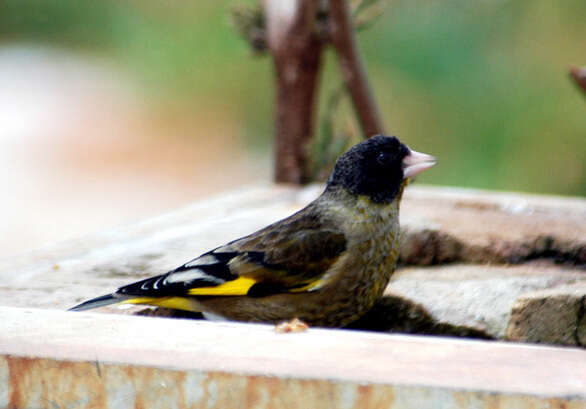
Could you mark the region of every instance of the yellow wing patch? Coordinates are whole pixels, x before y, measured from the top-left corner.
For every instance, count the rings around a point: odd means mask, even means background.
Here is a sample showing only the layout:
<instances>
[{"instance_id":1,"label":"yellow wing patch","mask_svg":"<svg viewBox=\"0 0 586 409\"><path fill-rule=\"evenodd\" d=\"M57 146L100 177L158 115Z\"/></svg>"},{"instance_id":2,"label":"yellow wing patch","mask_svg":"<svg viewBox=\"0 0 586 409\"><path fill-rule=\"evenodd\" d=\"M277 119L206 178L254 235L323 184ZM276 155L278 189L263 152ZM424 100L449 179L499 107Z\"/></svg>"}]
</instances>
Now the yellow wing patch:
<instances>
[{"instance_id":1,"label":"yellow wing patch","mask_svg":"<svg viewBox=\"0 0 586 409\"><path fill-rule=\"evenodd\" d=\"M166 308L182 310L194 312L199 312L196 306L196 303L191 300L187 298L181 297L138 297L122 301L120 304L140 304L156 306Z\"/></svg>"},{"instance_id":2,"label":"yellow wing patch","mask_svg":"<svg viewBox=\"0 0 586 409\"><path fill-rule=\"evenodd\" d=\"M189 290L188 294L194 296L227 296L246 295L248 291L257 281L250 278L243 277L214 287L210 287L194 288ZM121 301L120 304L127 304L150 305L166 308L182 310L194 312L199 312L196 301L185 297L137 297Z\"/></svg>"},{"instance_id":3,"label":"yellow wing patch","mask_svg":"<svg viewBox=\"0 0 586 409\"><path fill-rule=\"evenodd\" d=\"M256 282L254 279L246 277L240 277L238 279L226 282L217 286L211 287L207 287L193 288L187 291L189 295L212 296L229 296L246 295L248 291Z\"/></svg>"}]
</instances>

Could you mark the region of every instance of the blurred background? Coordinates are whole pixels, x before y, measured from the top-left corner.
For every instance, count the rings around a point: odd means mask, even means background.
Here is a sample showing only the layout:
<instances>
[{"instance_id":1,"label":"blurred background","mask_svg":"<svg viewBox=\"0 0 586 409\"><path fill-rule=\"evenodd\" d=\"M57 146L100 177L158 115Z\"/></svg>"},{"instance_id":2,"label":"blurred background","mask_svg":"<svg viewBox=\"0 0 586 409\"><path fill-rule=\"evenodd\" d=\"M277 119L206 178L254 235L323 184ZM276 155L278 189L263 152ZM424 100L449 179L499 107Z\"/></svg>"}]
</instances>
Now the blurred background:
<instances>
[{"instance_id":1,"label":"blurred background","mask_svg":"<svg viewBox=\"0 0 586 409\"><path fill-rule=\"evenodd\" d=\"M255 57L230 23L230 8L244 1L62 0L3 0L0 4L0 179L4 192L0 207L0 258L23 252L57 240L73 238L172 210L215 193L271 180L273 79L270 57ZM421 183L565 195L586 196L586 99L568 78L567 66L586 64L586 2L579 0L556 2L549 0L383 0L384 12L359 34L360 46L387 129L418 150L436 155L440 164L422 176ZM341 79L333 52L328 51L322 76L318 130L331 116L326 108L331 95L340 87ZM347 101L335 109L335 126L352 133L357 129Z\"/></svg>"}]
</instances>

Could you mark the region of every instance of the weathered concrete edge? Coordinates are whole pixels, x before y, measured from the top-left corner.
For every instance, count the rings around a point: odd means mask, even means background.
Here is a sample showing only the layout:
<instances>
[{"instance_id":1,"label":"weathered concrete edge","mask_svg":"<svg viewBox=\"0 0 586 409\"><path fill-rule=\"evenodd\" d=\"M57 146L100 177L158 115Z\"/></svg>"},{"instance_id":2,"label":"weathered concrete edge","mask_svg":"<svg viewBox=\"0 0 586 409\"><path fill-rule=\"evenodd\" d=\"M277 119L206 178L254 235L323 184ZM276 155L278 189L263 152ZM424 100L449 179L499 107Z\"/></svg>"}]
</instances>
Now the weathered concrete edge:
<instances>
[{"instance_id":1,"label":"weathered concrete edge","mask_svg":"<svg viewBox=\"0 0 586 409\"><path fill-rule=\"evenodd\" d=\"M152 409L173 407L186 408L228 408L239 407L249 409L272 407L329 409L334 408L357 409L391 408L396 409L428 409L466 407L497 409L501 408L532 409L539 407L574 409L586 409L586 400L578 396L568 397L548 397L517 394L484 392L420 386L376 384L313 379L278 378L265 375L245 375L222 372L203 372L192 370L176 370L139 366L93 362L73 362L36 358L0 357L0 379L8 381L9 388L0 387L0 406L13 409L29 409L69 407L114 409L133 407Z\"/></svg>"},{"instance_id":2,"label":"weathered concrete edge","mask_svg":"<svg viewBox=\"0 0 586 409\"><path fill-rule=\"evenodd\" d=\"M502 395L520 395L546 399L563 399L586 403L586 351L570 348L560 348L438 338L380 334L365 332L317 329L295 334L276 334L272 326L231 323L216 323L116 315L0 307L0 355L4 360L27 357L37 362L45 360L96 365L125 366L208 374L221 373L241 376L245 378L263 377L304 381L314 380L359 385L368 384L423 388L429 390L465 391ZM0 390L7 390L7 385L0 385Z\"/></svg>"}]
</instances>

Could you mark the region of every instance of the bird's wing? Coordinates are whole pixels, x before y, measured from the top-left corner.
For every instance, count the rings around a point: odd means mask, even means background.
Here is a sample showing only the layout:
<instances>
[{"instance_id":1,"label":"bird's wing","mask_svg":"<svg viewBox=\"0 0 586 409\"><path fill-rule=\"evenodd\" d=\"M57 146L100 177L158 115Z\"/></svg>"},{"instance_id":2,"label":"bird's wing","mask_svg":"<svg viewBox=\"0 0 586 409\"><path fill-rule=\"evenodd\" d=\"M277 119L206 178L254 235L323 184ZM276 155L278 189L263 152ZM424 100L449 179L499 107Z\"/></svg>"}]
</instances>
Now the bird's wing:
<instances>
[{"instance_id":1,"label":"bird's wing","mask_svg":"<svg viewBox=\"0 0 586 409\"><path fill-rule=\"evenodd\" d=\"M312 218L301 215L277 223L255 233L208 252L168 273L137 282L120 288L115 294L127 296L144 297L223 296L246 296L256 297L285 292L299 292L315 290L323 284L324 275L346 248L346 239L344 234L333 225L329 226Z\"/></svg>"}]
</instances>

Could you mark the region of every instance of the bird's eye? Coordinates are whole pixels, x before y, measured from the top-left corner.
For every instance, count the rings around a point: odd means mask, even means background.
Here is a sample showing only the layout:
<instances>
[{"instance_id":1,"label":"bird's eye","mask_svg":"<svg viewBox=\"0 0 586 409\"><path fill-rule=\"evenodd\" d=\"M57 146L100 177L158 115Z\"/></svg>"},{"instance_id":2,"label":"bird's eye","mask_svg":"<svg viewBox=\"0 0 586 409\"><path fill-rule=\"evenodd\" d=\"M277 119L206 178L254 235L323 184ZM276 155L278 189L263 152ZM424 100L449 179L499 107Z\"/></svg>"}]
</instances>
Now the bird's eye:
<instances>
[{"instance_id":1,"label":"bird's eye","mask_svg":"<svg viewBox=\"0 0 586 409\"><path fill-rule=\"evenodd\" d=\"M382 165L384 165L388 163L390 159L390 155L384 152L380 152L377 157L377 162Z\"/></svg>"}]
</instances>

